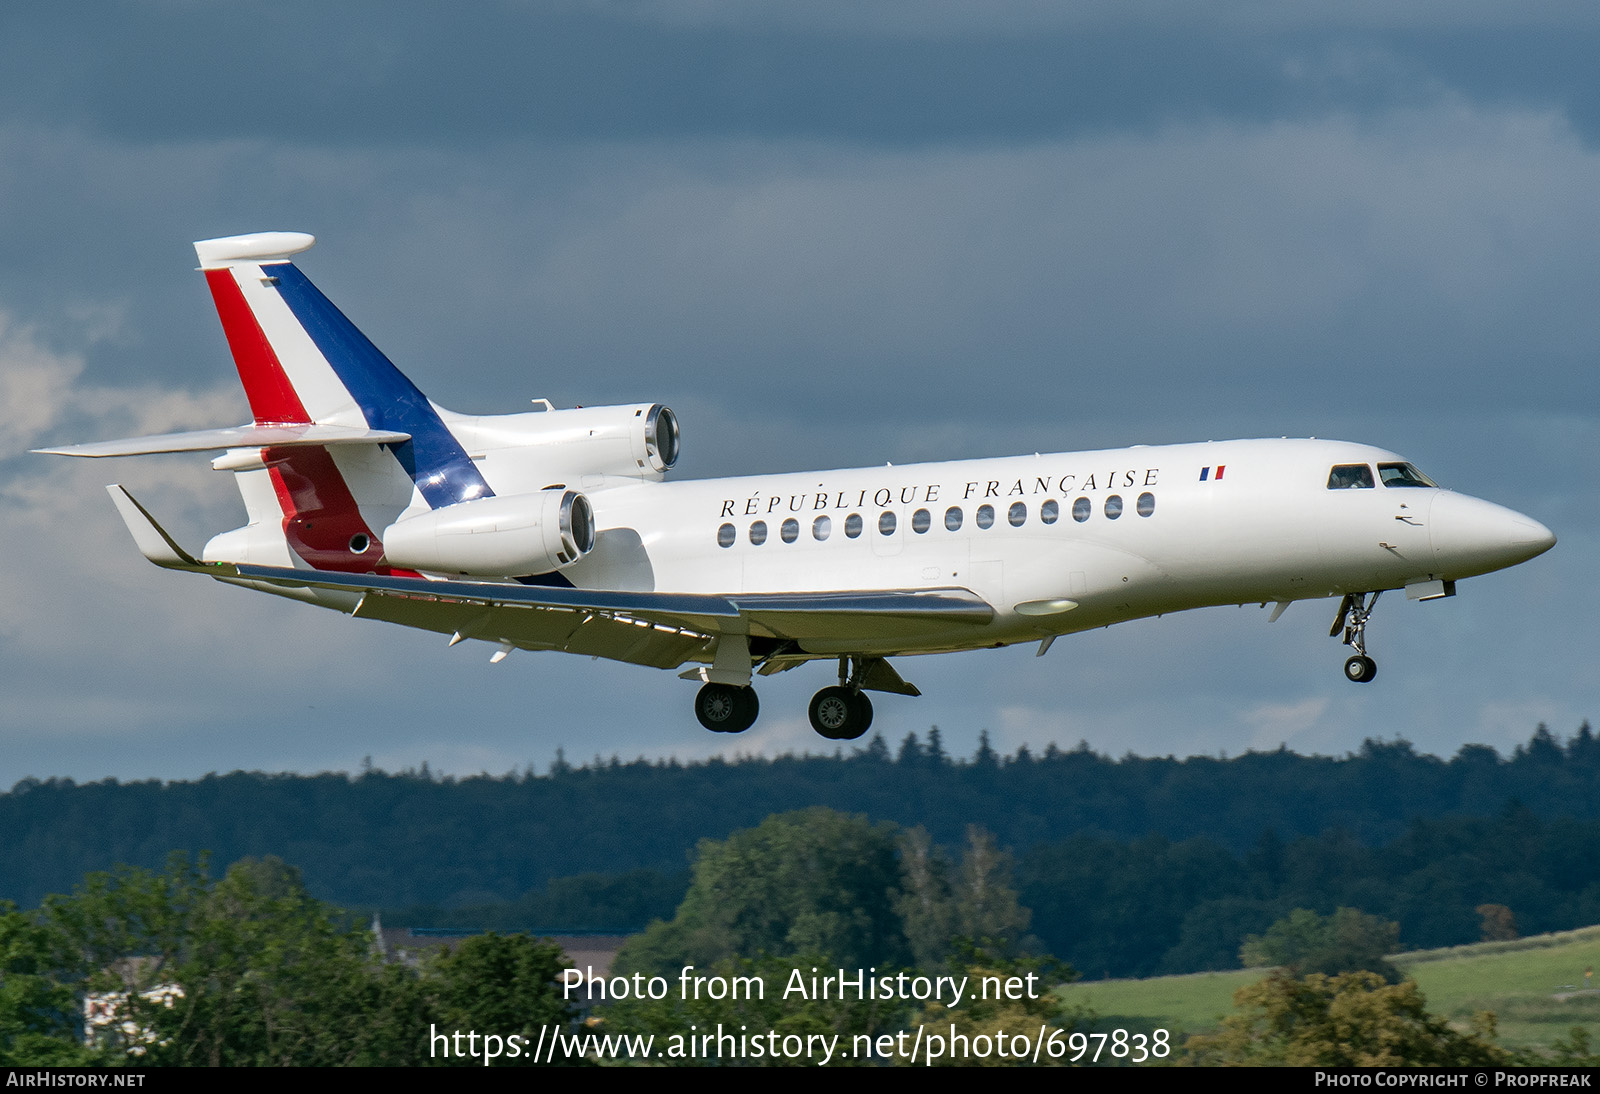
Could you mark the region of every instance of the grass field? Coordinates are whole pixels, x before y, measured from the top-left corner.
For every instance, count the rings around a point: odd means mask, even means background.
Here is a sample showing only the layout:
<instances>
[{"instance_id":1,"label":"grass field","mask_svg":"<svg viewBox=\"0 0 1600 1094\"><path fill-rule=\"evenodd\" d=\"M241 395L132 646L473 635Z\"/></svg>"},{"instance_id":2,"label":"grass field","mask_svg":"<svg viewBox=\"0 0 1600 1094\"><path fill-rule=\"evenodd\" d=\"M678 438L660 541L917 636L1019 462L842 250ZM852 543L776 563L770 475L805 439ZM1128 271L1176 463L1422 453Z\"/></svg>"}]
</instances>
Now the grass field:
<instances>
[{"instance_id":1,"label":"grass field","mask_svg":"<svg viewBox=\"0 0 1600 1094\"><path fill-rule=\"evenodd\" d=\"M1433 1013L1464 1023L1479 1011L1494 1011L1499 1022L1499 1043L1512 1048L1546 1048L1576 1025L1586 1027L1593 1041L1600 1045L1600 979L1591 991L1584 991L1583 969L1600 966L1600 926L1518 940L1400 954L1390 958L1405 974L1416 979ZM1179 1044L1183 1036L1214 1029L1233 1008L1232 995L1238 988L1260 979L1265 970L1243 970L1135 980L1082 982L1060 989L1068 1005L1086 1007L1098 1017L1094 1028L1148 1031L1165 1027Z\"/></svg>"}]
</instances>

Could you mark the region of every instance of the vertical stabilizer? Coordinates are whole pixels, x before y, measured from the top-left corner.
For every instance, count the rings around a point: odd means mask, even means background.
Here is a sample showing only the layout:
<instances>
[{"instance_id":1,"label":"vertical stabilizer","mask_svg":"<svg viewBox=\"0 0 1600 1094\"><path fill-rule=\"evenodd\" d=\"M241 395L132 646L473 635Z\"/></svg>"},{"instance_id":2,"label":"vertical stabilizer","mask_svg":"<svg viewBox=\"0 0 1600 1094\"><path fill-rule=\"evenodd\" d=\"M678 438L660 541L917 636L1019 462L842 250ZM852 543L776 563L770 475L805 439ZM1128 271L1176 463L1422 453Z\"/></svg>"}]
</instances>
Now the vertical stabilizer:
<instances>
[{"instance_id":1,"label":"vertical stabilizer","mask_svg":"<svg viewBox=\"0 0 1600 1094\"><path fill-rule=\"evenodd\" d=\"M198 241L195 248L256 423L324 422L347 425L364 425L354 399L276 291L274 269L289 263L290 256L311 248L315 237L302 233L273 232Z\"/></svg>"},{"instance_id":2,"label":"vertical stabilizer","mask_svg":"<svg viewBox=\"0 0 1600 1094\"><path fill-rule=\"evenodd\" d=\"M228 457L252 517L250 526L217 538L207 547L207 559L267 558L286 548L297 564L327 571L388 572L378 531L414 503L436 508L494 494L431 402L293 265L292 257L312 247L315 238L305 233L271 232L198 241L195 248L257 426L303 424L394 434L399 439L338 450L336 446L267 446Z\"/></svg>"},{"instance_id":3,"label":"vertical stabilizer","mask_svg":"<svg viewBox=\"0 0 1600 1094\"><path fill-rule=\"evenodd\" d=\"M431 509L494 494L431 402L290 260L316 242L306 233L271 232L201 241L194 244L257 423L311 422L405 433L411 438L389 448Z\"/></svg>"}]
</instances>

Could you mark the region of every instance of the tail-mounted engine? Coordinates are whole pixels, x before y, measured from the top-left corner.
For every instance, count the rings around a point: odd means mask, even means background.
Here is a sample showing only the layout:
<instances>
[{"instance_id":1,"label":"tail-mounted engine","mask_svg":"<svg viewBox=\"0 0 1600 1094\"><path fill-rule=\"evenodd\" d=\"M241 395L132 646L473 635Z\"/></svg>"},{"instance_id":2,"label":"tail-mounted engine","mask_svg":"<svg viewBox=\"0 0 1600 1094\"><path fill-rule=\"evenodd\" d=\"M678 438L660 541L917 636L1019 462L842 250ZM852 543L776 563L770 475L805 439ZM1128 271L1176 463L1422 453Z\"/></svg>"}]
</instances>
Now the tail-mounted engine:
<instances>
[{"instance_id":1,"label":"tail-mounted engine","mask_svg":"<svg viewBox=\"0 0 1600 1094\"><path fill-rule=\"evenodd\" d=\"M659 403L613 406L585 407L479 418L450 418L448 424L474 458L486 457L485 471L491 480L532 476L543 482L581 482L588 476L658 481L678 460L680 445L679 425L674 412Z\"/></svg>"},{"instance_id":2,"label":"tail-mounted engine","mask_svg":"<svg viewBox=\"0 0 1600 1094\"><path fill-rule=\"evenodd\" d=\"M596 528L590 501L580 492L557 487L530 494L496 496L457 504L403 519L387 527L382 534L385 562L390 566L435 572L504 577L546 573L572 564L594 547Z\"/></svg>"}]
</instances>

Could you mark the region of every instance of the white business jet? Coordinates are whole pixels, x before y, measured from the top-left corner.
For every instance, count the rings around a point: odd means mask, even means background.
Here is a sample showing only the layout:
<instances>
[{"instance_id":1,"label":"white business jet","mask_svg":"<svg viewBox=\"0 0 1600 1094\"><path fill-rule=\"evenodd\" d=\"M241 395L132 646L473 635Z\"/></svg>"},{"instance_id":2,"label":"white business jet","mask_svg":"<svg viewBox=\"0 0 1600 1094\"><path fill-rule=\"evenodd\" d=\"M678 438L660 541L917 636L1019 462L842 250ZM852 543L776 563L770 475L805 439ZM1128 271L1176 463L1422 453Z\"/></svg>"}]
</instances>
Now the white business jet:
<instances>
[{"instance_id":1,"label":"white business jet","mask_svg":"<svg viewBox=\"0 0 1600 1094\"><path fill-rule=\"evenodd\" d=\"M1035 642L1041 656L1059 636L1139 618L1215 605L1274 603L1273 621L1295 600L1340 597L1332 632L1354 650L1343 670L1357 684L1375 678L1365 634L1379 594L1392 589L1423 601L1455 595L1458 581L1531 560L1556 542L1543 524L1505 508L1441 488L1398 454L1364 445L1324 440L1243 440L666 483L680 448L676 416L661 404L538 410L498 416L462 416L432 404L290 261L315 243L312 235L274 232L201 241L195 245L254 417L238 427L40 450L88 458L221 449L211 466L234 474L250 519L192 556L120 485L107 488L144 556L158 565L379 620L494 644L496 662L515 649L558 650L674 670L700 683L694 711L708 730L742 732L759 713L752 680L821 659L838 663L838 683L817 691L808 711L816 732L836 741L861 737L873 718L867 691L917 695L888 658Z\"/></svg>"}]
</instances>

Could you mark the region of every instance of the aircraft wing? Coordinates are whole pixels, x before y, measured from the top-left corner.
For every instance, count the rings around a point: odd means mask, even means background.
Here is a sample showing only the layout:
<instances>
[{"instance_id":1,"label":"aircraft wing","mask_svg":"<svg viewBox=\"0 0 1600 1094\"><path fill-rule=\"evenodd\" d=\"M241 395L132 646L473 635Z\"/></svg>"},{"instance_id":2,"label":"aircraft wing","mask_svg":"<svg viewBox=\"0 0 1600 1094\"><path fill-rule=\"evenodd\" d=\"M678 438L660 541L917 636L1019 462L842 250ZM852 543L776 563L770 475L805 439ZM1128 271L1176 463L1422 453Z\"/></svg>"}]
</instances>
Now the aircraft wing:
<instances>
[{"instance_id":1,"label":"aircraft wing","mask_svg":"<svg viewBox=\"0 0 1600 1094\"><path fill-rule=\"evenodd\" d=\"M582 589L470 580L450 580L200 561L184 550L127 490L116 484L107 489L143 555L158 566L208 574L224 582L259 588L320 589L360 595L352 614L465 638L475 638L533 650L557 650L667 668L706 658L716 637L727 632L794 642L789 651L800 649L807 639L903 638L911 649L920 637L991 621L994 608L971 591L960 587L789 593L713 594Z\"/></svg>"},{"instance_id":2,"label":"aircraft wing","mask_svg":"<svg viewBox=\"0 0 1600 1094\"><path fill-rule=\"evenodd\" d=\"M955 625L980 625L993 619L993 608L969 590L958 588L709 595L705 594L593 590L239 565L213 575L223 579L296 588L338 589L364 594L355 615L535 648L559 649L625 660L641 659L621 654L639 644L647 663L673 668L714 637L725 632L799 641L847 634L876 638L903 636L908 640ZM668 663L670 649L683 655Z\"/></svg>"}]
</instances>

